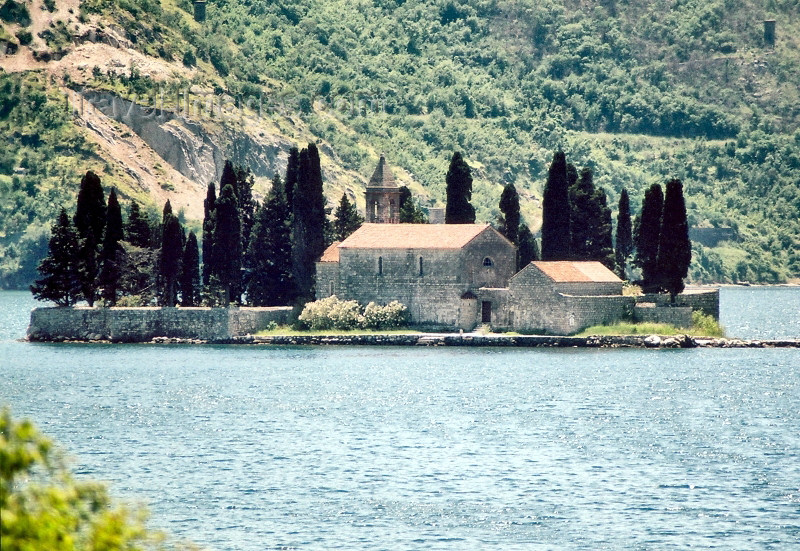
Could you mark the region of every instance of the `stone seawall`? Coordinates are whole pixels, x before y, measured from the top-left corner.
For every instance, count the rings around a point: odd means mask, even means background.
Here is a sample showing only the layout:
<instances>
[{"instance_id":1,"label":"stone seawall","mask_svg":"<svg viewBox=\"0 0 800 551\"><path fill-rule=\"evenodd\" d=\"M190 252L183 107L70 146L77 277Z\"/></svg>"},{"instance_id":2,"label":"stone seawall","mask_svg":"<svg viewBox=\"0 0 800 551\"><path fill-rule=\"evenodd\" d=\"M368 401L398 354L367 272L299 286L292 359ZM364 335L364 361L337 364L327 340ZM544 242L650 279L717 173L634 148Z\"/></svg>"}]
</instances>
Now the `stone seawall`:
<instances>
[{"instance_id":1,"label":"stone seawall","mask_svg":"<svg viewBox=\"0 0 800 551\"><path fill-rule=\"evenodd\" d=\"M287 335L247 336L234 338L233 342L238 344L261 345L318 346L332 345L353 346L437 346L492 347L557 348L757 348L800 348L800 340L746 340L718 338L705 338L682 335L672 337L648 336L591 336L585 337L525 335L520 336L467 334L443 334L417 333L412 334L378 335Z\"/></svg>"},{"instance_id":2,"label":"stone seawall","mask_svg":"<svg viewBox=\"0 0 800 551\"><path fill-rule=\"evenodd\" d=\"M32 309L30 325L27 332L29 340L37 341L90 340L105 340L115 342L147 342L160 337L199 340L211 342L226 342L237 336L250 334L265 328L271 321L281 325L288 321L291 311L290 307L260 308L76 308L53 307Z\"/></svg>"}]
</instances>

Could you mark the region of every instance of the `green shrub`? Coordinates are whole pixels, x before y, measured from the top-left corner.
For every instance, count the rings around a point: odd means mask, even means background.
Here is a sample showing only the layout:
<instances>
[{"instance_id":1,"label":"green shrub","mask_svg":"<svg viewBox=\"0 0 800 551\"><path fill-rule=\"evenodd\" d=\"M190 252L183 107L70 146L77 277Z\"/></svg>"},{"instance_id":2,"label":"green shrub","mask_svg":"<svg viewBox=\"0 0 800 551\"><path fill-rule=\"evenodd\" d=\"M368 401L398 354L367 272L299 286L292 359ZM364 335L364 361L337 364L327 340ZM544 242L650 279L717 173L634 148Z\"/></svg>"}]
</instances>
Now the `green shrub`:
<instances>
[{"instance_id":1,"label":"green shrub","mask_svg":"<svg viewBox=\"0 0 800 551\"><path fill-rule=\"evenodd\" d=\"M702 311L696 310L692 312L692 321L694 333L705 336L718 337L723 337L725 334L724 329L715 318L709 315L705 314Z\"/></svg>"},{"instance_id":2,"label":"green shrub","mask_svg":"<svg viewBox=\"0 0 800 551\"><path fill-rule=\"evenodd\" d=\"M12 0L6 0L0 7L0 19L9 23L16 23L23 27L28 27L31 23L30 13L27 7L24 3L19 3Z\"/></svg>"},{"instance_id":3,"label":"green shrub","mask_svg":"<svg viewBox=\"0 0 800 551\"><path fill-rule=\"evenodd\" d=\"M25 30L20 30L22 31L17 32L16 36L19 41L20 45L24 45L25 46L29 45L32 41L33 37L29 31Z\"/></svg>"}]
</instances>

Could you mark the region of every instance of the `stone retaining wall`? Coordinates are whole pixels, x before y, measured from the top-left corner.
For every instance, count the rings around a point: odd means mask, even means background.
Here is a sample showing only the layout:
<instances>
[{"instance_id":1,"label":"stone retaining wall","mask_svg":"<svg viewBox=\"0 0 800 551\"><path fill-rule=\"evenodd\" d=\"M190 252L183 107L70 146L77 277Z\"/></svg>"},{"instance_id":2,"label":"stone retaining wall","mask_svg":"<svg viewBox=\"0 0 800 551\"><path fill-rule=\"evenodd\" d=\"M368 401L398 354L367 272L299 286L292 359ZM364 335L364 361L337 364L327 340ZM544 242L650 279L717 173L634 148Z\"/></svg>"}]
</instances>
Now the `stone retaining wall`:
<instances>
[{"instance_id":1,"label":"stone retaining wall","mask_svg":"<svg viewBox=\"0 0 800 551\"><path fill-rule=\"evenodd\" d=\"M655 323L665 323L680 328L687 328L692 326L692 308L687 306L672 307L664 306L657 306L652 303L640 303L635 306L634 311L634 319L636 322Z\"/></svg>"},{"instance_id":2,"label":"stone retaining wall","mask_svg":"<svg viewBox=\"0 0 800 551\"><path fill-rule=\"evenodd\" d=\"M236 336L250 334L265 328L272 321L282 324L287 322L291 311L290 307L261 308L76 308L53 307L32 309L28 338L35 341L66 340L107 340L117 342L146 342L159 337L186 339L196 339L213 342L225 342Z\"/></svg>"}]
</instances>

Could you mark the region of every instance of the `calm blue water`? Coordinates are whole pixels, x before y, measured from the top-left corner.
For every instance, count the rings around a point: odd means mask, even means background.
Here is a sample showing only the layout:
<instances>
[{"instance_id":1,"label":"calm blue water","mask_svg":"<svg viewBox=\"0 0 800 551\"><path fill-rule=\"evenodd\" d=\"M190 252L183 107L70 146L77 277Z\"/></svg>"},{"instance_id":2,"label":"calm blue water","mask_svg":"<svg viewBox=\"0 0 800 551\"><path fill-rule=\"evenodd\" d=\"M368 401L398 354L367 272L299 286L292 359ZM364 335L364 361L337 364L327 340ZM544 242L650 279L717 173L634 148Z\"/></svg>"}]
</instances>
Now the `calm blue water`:
<instances>
[{"instance_id":1,"label":"calm blue water","mask_svg":"<svg viewBox=\"0 0 800 551\"><path fill-rule=\"evenodd\" d=\"M398 348L279 348L190 346L29 344L12 340L23 333L32 302L25 293L0 294L0 404L10 404L15 415L29 417L70 450L79 474L110 481L114 495L147 503L155 526L217 550L309 549L796 549L800 542L800 350L522 350ZM760 338L800 336L800 289L724 289L723 320L732 336ZM772 303L771 314L754 309Z\"/></svg>"}]
</instances>

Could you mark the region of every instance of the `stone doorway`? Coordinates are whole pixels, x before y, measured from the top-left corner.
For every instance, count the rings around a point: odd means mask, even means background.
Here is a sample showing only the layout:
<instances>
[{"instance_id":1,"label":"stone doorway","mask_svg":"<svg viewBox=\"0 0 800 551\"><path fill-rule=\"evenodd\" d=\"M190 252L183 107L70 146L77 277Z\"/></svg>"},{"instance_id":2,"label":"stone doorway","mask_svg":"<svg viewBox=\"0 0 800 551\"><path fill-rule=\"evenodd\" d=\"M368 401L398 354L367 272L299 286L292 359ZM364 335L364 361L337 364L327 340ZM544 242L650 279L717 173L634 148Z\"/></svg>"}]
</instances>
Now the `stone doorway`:
<instances>
[{"instance_id":1,"label":"stone doorway","mask_svg":"<svg viewBox=\"0 0 800 551\"><path fill-rule=\"evenodd\" d=\"M482 301L481 306L481 323L491 323L492 306L490 301Z\"/></svg>"}]
</instances>

